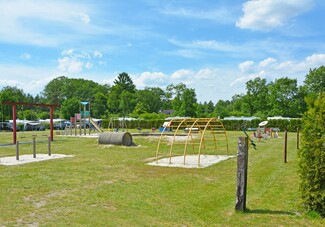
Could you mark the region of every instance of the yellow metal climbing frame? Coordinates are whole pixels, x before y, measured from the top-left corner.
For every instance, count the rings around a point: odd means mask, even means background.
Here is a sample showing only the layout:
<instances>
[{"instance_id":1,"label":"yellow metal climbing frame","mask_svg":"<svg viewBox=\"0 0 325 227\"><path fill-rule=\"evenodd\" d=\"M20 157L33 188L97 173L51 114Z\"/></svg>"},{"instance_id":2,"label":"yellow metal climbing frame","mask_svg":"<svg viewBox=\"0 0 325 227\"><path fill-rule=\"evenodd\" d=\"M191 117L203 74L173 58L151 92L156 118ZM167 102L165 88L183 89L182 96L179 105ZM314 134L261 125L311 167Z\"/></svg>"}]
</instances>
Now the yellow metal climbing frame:
<instances>
[{"instance_id":1,"label":"yellow metal climbing frame","mask_svg":"<svg viewBox=\"0 0 325 227\"><path fill-rule=\"evenodd\" d=\"M184 158L184 165L186 162L186 155L189 153L188 148L191 147L191 154L198 154L198 166L200 166L200 154L211 154L211 150L216 155L226 152L229 156L228 139L225 128L220 120L216 118L175 118L166 123L160 136L158 142L156 154L156 161L158 164L158 159L161 155L169 157L169 163L171 164L172 157L180 155L180 149ZM181 148L175 148L178 144ZM167 152L162 152L163 149L167 150Z\"/></svg>"}]
</instances>

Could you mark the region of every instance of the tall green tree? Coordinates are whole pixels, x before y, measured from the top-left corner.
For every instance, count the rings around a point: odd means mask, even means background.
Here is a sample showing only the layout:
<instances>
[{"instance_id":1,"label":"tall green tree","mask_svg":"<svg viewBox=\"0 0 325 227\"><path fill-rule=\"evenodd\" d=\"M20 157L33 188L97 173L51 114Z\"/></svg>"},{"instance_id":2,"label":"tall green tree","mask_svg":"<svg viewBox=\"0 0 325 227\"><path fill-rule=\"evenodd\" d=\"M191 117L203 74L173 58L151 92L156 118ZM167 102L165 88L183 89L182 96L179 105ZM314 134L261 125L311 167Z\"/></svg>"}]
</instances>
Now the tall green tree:
<instances>
[{"instance_id":1,"label":"tall green tree","mask_svg":"<svg viewBox=\"0 0 325 227\"><path fill-rule=\"evenodd\" d=\"M25 94L22 89L18 89L17 87L5 86L7 87L2 88L0 94L0 102L8 101L11 102L26 102L26 98ZM9 105L3 105L1 111L1 119L3 120L7 120L12 119L12 107Z\"/></svg>"},{"instance_id":2,"label":"tall green tree","mask_svg":"<svg viewBox=\"0 0 325 227\"><path fill-rule=\"evenodd\" d=\"M132 113L136 105L136 98L135 94L136 92L136 88L131 78L127 73L123 72L118 75L117 79L114 80L114 84L109 91L108 95L107 96L107 105L109 113L116 114L123 114L123 116L125 116L130 113Z\"/></svg>"},{"instance_id":3,"label":"tall green tree","mask_svg":"<svg viewBox=\"0 0 325 227\"><path fill-rule=\"evenodd\" d=\"M100 118L105 117L106 112L107 108L107 93L97 92L94 96L94 101L91 102L91 114L93 117Z\"/></svg>"},{"instance_id":4,"label":"tall green tree","mask_svg":"<svg viewBox=\"0 0 325 227\"><path fill-rule=\"evenodd\" d=\"M136 89L136 87L133 82L131 78L127 73L123 72L118 75L117 79L114 80L114 85L118 85L119 86L121 90L130 92L131 93L135 93Z\"/></svg>"},{"instance_id":5,"label":"tall green tree","mask_svg":"<svg viewBox=\"0 0 325 227\"><path fill-rule=\"evenodd\" d=\"M298 108L299 102L297 98L298 98L298 94L297 79L291 79L287 77L283 77L285 78L276 79L275 82L269 84L269 100L268 98L270 108L271 110L269 113L274 116L278 115L279 116L294 117L298 117Z\"/></svg>"},{"instance_id":6,"label":"tall green tree","mask_svg":"<svg viewBox=\"0 0 325 227\"><path fill-rule=\"evenodd\" d=\"M229 110L230 102L229 100L225 101L223 100L219 100L216 104L214 110L214 115L219 117L221 118L225 118L223 117L229 116Z\"/></svg>"},{"instance_id":7,"label":"tall green tree","mask_svg":"<svg viewBox=\"0 0 325 227\"><path fill-rule=\"evenodd\" d=\"M132 113L136 105L136 100L133 94L126 90L122 91L120 98L119 107L123 116L127 116L131 113Z\"/></svg>"},{"instance_id":8,"label":"tall green tree","mask_svg":"<svg viewBox=\"0 0 325 227\"><path fill-rule=\"evenodd\" d=\"M182 99L181 111L184 113L181 115L191 117L196 117L196 106L197 102L195 90L193 89L187 88L183 93Z\"/></svg>"},{"instance_id":9,"label":"tall green tree","mask_svg":"<svg viewBox=\"0 0 325 227\"><path fill-rule=\"evenodd\" d=\"M317 94L322 93L320 92L325 92L325 66L320 66L322 67L316 68L314 69L309 71L309 74L306 75L304 82L306 89L307 92L310 93L316 94L316 96L317 98Z\"/></svg>"},{"instance_id":10,"label":"tall green tree","mask_svg":"<svg viewBox=\"0 0 325 227\"><path fill-rule=\"evenodd\" d=\"M142 90L140 90L136 92L137 101L139 104L140 102L142 107L146 107L146 112L153 113L158 113L161 109L163 104L163 100L162 100L165 94L163 90L161 88L147 87Z\"/></svg>"},{"instance_id":11,"label":"tall green tree","mask_svg":"<svg viewBox=\"0 0 325 227\"><path fill-rule=\"evenodd\" d=\"M174 111L174 115L184 116L195 117L196 115L196 106L197 102L195 90L193 89L187 88L185 84L182 83L175 85L172 84L166 87L167 93L169 93L172 97L172 107Z\"/></svg>"},{"instance_id":12,"label":"tall green tree","mask_svg":"<svg viewBox=\"0 0 325 227\"><path fill-rule=\"evenodd\" d=\"M257 112L261 112L262 113L267 111L268 105L267 107L268 95L268 89L266 79L263 79L259 77L255 78L246 82L246 92L245 101L247 104L249 115L252 116L256 114Z\"/></svg>"},{"instance_id":13,"label":"tall green tree","mask_svg":"<svg viewBox=\"0 0 325 227\"><path fill-rule=\"evenodd\" d=\"M75 113L79 113L80 100L74 97L73 97L64 101L61 108L61 114L64 119L71 119L69 118L75 115Z\"/></svg>"}]
</instances>

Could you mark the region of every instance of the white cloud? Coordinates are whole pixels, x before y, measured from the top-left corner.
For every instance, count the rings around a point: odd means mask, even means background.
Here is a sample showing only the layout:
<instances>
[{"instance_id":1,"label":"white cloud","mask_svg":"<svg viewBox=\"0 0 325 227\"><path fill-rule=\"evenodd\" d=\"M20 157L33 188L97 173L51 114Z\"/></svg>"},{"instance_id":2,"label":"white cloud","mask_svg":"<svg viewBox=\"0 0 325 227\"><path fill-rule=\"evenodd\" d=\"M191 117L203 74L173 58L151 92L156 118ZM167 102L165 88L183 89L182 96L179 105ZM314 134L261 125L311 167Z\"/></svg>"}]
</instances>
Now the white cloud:
<instances>
[{"instance_id":1,"label":"white cloud","mask_svg":"<svg viewBox=\"0 0 325 227\"><path fill-rule=\"evenodd\" d=\"M63 42L69 41L73 38L74 40L81 38L81 34L85 35L89 32L93 33L96 28L95 26L84 29L86 23L89 27L90 19L89 13L93 10L91 6L87 4L62 1L48 1L36 0L30 1L18 0L16 1L1 1L0 13L1 17L0 24L0 41L4 42L29 44L43 46L55 46ZM60 32L64 29L64 33ZM53 32L57 32L54 35Z\"/></svg>"},{"instance_id":2,"label":"white cloud","mask_svg":"<svg viewBox=\"0 0 325 227\"><path fill-rule=\"evenodd\" d=\"M243 29L247 29L263 31L268 31L274 28L282 26L288 23L291 19L304 12L310 9L313 4L313 0L301 0L297 1L293 0L289 0L285 1L281 0L251 0L244 3L243 8L244 15L236 22L236 26Z\"/></svg>"},{"instance_id":3,"label":"white cloud","mask_svg":"<svg viewBox=\"0 0 325 227\"><path fill-rule=\"evenodd\" d=\"M248 76L242 76L237 78L232 82L230 84L231 88L232 87L239 84L244 85L241 87L245 87L246 82L250 80L252 80L258 77L262 77L261 78L266 74L264 73L266 72L262 71L257 73L246 75Z\"/></svg>"},{"instance_id":4,"label":"white cloud","mask_svg":"<svg viewBox=\"0 0 325 227\"><path fill-rule=\"evenodd\" d=\"M31 55L28 53L24 53L20 55L20 58L26 60L27 60L31 59Z\"/></svg>"},{"instance_id":5,"label":"white cloud","mask_svg":"<svg viewBox=\"0 0 325 227\"><path fill-rule=\"evenodd\" d=\"M246 72L250 70L254 64L254 61L248 60L250 61L246 61L239 64L239 68L241 72Z\"/></svg>"},{"instance_id":6,"label":"white cloud","mask_svg":"<svg viewBox=\"0 0 325 227\"><path fill-rule=\"evenodd\" d=\"M103 56L103 54L102 53L98 51L94 51L93 54L94 57L97 58L102 58Z\"/></svg>"},{"instance_id":7,"label":"white cloud","mask_svg":"<svg viewBox=\"0 0 325 227\"><path fill-rule=\"evenodd\" d=\"M79 73L86 69L88 70L92 68L93 65L91 55L87 52L74 49L66 49L68 50L63 50L61 53L62 57L58 59L58 68L62 71L70 73ZM98 58L102 56L101 52L95 51L93 55Z\"/></svg>"},{"instance_id":8,"label":"white cloud","mask_svg":"<svg viewBox=\"0 0 325 227\"><path fill-rule=\"evenodd\" d=\"M50 68L46 67L34 67L16 64L0 64L0 74L3 75L0 81L0 88L7 86L15 86L20 89L23 89L24 92L29 94L36 95L40 93L44 89L45 85L57 76L60 75L54 71Z\"/></svg>"},{"instance_id":9,"label":"white cloud","mask_svg":"<svg viewBox=\"0 0 325 227\"><path fill-rule=\"evenodd\" d=\"M91 20L88 14L87 14L83 12L73 12L72 15L77 18L81 20L83 23L88 24L89 24Z\"/></svg>"},{"instance_id":10,"label":"white cloud","mask_svg":"<svg viewBox=\"0 0 325 227\"><path fill-rule=\"evenodd\" d=\"M174 8L166 8L161 11L161 13L171 16L175 16L180 17L194 19L207 20L214 21L220 23L229 23L234 21L233 15L231 11L229 11L229 9L223 7L219 7L215 9L199 10L195 9L179 8L172 7Z\"/></svg>"},{"instance_id":11,"label":"white cloud","mask_svg":"<svg viewBox=\"0 0 325 227\"><path fill-rule=\"evenodd\" d=\"M65 71L71 73L77 73L82 72L83 68L85 63L84 63L80 61L75 60L68 57L58 58L58 67L61 71Z\"/></svg>"},{"instance_id":12,"label":"white cloud","mask_svg":"<svg viewBox=\"0 0 325 227\"><path fill-rule=\"evenodd\" d=\"M308 73L310 68L311 69L317 68L325 64L325 54L313 54L310 56L308 56L304 59L300 61L295 61L289 60L281 62L276 59L272 58L268 58L261 61L257 64L251 64L247 61L240 64L241 74L230 83L231 86L238 86L239 83L245 84L248 80L253 79L256 77L260 77L267 78L270 82L277 78L286 77L297 79L301 85L305 77ZM249 64L249 70L242 70L241 67L245 69L245 63Z\"/></svg>"},{"instance_id":13,"label":"white cloud","mask_svg":"<svg viewBox=\"0 0 325 227\"><path fill-rule=\"evenodd\" d=\"M219 73L217 69L213 68L202 68L204 69L200 69L195 75L195 79L202 80L210 80L219 76Z\"/></svg>"},{"instance_id":14,"label":"white cloud","mask_svg":"<svg viewBox=\"0 0 325 227\"><path fill-rule=\"evenodd\" d=\"M171 79L176 80L183 80L193 77L194 75L193 71L186 69L183 69L179 70L175 72L172 74L171 75Z\"/></svg>"},{"instance_id":15,"label":"white cloud","mask_svg":"<svg viewBox=\"0 0 325 227\"><path fill-rule=\"evenodd\" d=\"M168 76L165 74L161 72L144 72L137 76L138 75L133 76L135 77L134 81L135 85L139 88L143 88L146 86L158 87L166 85L166 84L168 81Z\"/></svg>"},{"instance_id":16,"label":"white cloud","mask_svg":"<svg viewBox=\"0 0 325 227\"><path fill-rule=\"evenodd\" d=\"M66 49L68 50L64 50L60 53L63 55L72 55L74 51L74 49Z\"/></svg>"},{"instance_id":17,"label":"white cloud","mask_svg":"<svg viewBox=\"0 0 325 227\"><path fill-rule=\"evenodd\" d=\"M230 44L226 42L221 42L214 40L197 40L190 42L180 41L173 38L174 39L168 39L169 42L175 45L184 48L188 48L182 50L183 52L188 51L192 51L194 54L194 51L203 50L219 51L224 52L237 52L243 50L243 47L238 45Z\"/></svg>"},{"instance_id":18,"label":"white cloud","mask_svg":"<svg viewBox=\"0 0 325 227\"><path fill-rule=\"evenodd\" d=\"M274 64L277 60L273 58L269 57L270 58L265 59L259 63L259 66L262 67L266 67L272 64L273 62Z\"/></svg>"}]
</instances>

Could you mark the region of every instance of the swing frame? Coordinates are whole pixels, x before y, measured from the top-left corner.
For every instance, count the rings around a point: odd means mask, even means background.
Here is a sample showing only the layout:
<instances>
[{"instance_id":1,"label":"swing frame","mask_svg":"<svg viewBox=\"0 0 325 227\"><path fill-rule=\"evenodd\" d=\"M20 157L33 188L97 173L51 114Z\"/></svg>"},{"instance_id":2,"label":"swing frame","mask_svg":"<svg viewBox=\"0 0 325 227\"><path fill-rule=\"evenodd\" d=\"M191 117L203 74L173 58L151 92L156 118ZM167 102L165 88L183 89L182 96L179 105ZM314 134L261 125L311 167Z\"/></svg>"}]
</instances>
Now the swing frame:
<instances>
[{"instance_id":1,"label":"swing frame","mask_svg":"<svg viewBox=\"0 0 325 227\"><path fill-rule=\"evenodd\" d=\"M17 105L26 106L36 106L49 107L50 109L50 137L52 142L54 140L53 125L53 109L56 108L60 108L60 105L54 104L44 104L34 103L16 102L5 101L0 103L2 105L11 105L12 107L13 119L13 144L16 144L17 142L17 131L16 129L17 125L16 121L17 117Z\"/></svg>"}]
</instances>

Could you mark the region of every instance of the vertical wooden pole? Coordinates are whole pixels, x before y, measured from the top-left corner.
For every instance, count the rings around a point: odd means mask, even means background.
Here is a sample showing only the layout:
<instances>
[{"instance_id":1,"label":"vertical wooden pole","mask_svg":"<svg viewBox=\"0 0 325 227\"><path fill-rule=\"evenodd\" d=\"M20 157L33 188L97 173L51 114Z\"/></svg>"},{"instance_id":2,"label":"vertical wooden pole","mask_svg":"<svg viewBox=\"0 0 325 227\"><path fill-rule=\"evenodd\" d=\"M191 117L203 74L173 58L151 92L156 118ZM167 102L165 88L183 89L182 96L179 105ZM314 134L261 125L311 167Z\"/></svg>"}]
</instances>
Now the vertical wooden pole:
<instances>
[{"instance_id":1,"label":"vertical wooden pole","mask_svg":"<svg viewBox=\"0 0 325 227\"><path fill-rule=\"evenodd\" d=\"M17 140L17 132L16 128L17 126L16 121L17 117L16 110L16 104L12 104L13 124L13 144L16 144Z\"/></svg>"},{"instance_id":2,"label":"vertical wooden pole","mask_svg":"<svg viewBox=\"0 0 325 227\"><path fill-rule=\"evenodd\" d=\"M33 158L36 158L36 139L37 138L33 137Z\"/></svg>"},{"instance_id":3,"label":"vertical wooden pole","mask_svg":"<svg viewBox=\"0 0 325 227\"><path fill-rule=\"evenodd\" d=\"M245 211L246 209L246 202L247 184L247 180L248 160L248 138L246 137L238 137L238 141L237 172L236 199L236 203L235 210L238 211Z\"/></svg>"},{"instance_id":4,"label":"vertical wooden pole","mask_svg":"<svg viewBox=\"0 0 325 227\"><path fill-rule=\"evenodd\" d=\"M19 160L19 141L16 141L16 160Z\"/></svg>"},{"instance_id":5,"label":"vertical wooden pole","mask_svg":"<svg viewBox=\"0 0 325 227\"><path fill-rule=\"evenodd\" d=\"M297 127L297 149L299 149L299 145L300 141L299 138L300 140L299 131L299 127Z\"/></svg>"},{"instance_id":6,"label":"vertical wooden pole","mask_svg":"<svg viewBox=\"0 0 325 227\"><path fill-rule=\"evenodd\" d=\"M51 156L51 137L48 137L48 155Z\"/></svg>"},{"instance_id":7,"label":"vertical wooden pole","mask_svg":"<svg viewBox=\"0 0 325 227\"><path fill-rule=\"evenodd\" d=\"M284 147L284 163L287 163L287 130L285 130L285 136L284 140L285 138Z\"/></svg>"},{"instance_id":8,"label":"vertical wooden pole","mask_svg":"<svg viewBox=\"0 0 325 227\"><path fill-rule=\"evenodd\" d=\"M51 141L55 140L54 139L53 128L53 120L54 116L53 111L53 106L51 106L50 109L50 133Z\"/></svg>"}]
</instances>

